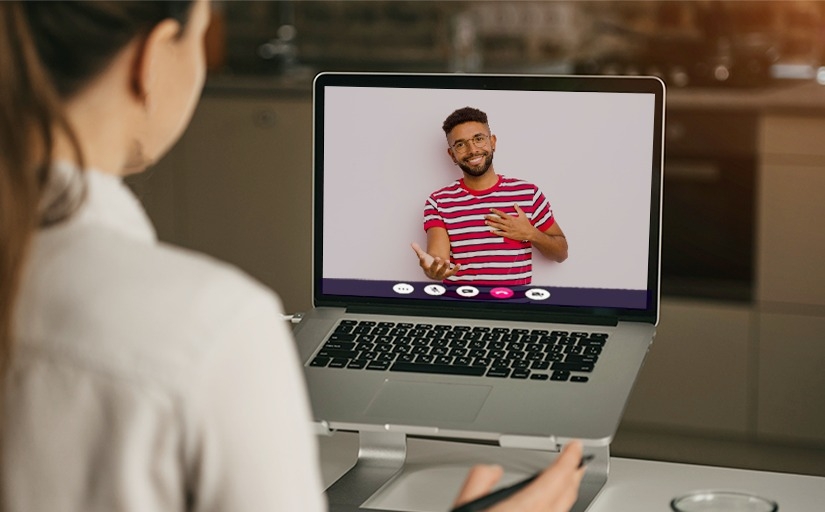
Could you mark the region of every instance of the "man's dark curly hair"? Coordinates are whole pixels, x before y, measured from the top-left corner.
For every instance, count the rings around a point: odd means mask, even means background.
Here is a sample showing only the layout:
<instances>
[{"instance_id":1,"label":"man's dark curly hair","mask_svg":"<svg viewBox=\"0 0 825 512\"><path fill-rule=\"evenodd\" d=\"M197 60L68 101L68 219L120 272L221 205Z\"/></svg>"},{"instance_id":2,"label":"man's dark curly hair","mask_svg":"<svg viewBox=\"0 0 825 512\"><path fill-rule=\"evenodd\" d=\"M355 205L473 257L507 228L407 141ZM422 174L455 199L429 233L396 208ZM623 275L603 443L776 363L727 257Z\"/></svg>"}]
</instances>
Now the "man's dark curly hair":
<instances>
[{"instance_id":1,"label":"man's dark curly hair","mask_svg":"<svg viewBox=\"0 0 825 512\"><path fill-rule=\"evenodd\" d=\"M444 122L442 128L447 135L458 125L468 122L477 122L488 125L488 121L487 114L480 110L468 106L456 110L447 117Z\"/></svg>"}]
</instances>

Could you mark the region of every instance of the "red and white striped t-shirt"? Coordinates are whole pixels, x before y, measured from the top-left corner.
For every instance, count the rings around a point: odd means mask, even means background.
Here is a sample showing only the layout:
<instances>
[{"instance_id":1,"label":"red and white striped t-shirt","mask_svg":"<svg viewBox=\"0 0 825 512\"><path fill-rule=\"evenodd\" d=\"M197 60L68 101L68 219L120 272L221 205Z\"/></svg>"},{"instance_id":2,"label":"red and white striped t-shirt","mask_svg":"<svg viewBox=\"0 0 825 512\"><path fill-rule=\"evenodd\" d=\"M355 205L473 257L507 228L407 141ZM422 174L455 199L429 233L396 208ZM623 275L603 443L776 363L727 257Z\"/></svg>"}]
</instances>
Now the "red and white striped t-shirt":
<instances>
[{"instance_id":1,"label":"red and white striped t-shirt","mask_svg":"<svg viewBox=\"0 0 825 512\"><path fill-rule=\"evenodd\" d=\"M530 243L510 239L492 233L490 227L485 224L485 216L490 214L490 208L495 208L511 215L517 215L513 204L518 204L536 228L545 232L554 222L552 210L543 193L534 185L525 181L499 175L499 180L493 187L481 191L469 190L462 179L432 193L426 203L424 211L424 230L439 227L446 229L450 240L451 262L462 265L459 272L447 280L451 282L471 282L478 285L505 285L514 286L530 284L532 272L532 248Z\"/></svg>"}]
</instances>

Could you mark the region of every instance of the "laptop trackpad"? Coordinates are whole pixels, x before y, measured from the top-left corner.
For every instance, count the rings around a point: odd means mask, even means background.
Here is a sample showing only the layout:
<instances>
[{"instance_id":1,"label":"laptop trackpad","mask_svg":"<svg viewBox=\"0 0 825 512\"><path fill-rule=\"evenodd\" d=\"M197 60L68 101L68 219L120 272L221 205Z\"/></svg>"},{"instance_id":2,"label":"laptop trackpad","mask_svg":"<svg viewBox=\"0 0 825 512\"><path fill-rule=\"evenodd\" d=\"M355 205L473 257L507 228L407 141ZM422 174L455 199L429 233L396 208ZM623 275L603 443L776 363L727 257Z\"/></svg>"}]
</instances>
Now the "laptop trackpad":
<instances>
[{"instance_id":1,"label":"laptop trackpad","mask_svg":"<svg viewBox=\"0 0 825 512\"><path fill-rule=\"evenodd\" d=\"M491 390L491 386L442 383L434 383L386 380L367 408L366 415L376 417L400 420L437 420L453 422L469 422L474 421Z\"/></svg>"}]
</instances>

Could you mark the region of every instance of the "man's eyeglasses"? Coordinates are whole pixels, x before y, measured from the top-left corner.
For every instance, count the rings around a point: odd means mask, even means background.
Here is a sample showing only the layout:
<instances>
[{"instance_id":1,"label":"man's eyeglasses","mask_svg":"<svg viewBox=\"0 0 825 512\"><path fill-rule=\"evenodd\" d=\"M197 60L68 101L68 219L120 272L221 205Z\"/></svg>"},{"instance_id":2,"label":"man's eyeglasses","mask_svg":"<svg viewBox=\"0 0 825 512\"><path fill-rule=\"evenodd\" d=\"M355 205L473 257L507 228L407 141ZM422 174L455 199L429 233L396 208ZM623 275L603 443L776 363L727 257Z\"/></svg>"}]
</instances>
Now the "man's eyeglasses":
<instances>
[{"instance_id":1,"label":"man's eyeglasses","mask_svg":"<svg viewBox=\"0 0 825 512\"><path fill-rule=\"evenodd\" d=\"M470 148L470 141L476 147L484 147L489 139L489 136L482 134L477 134L468 140L459 140L455 142L450 146L453 151L459 153L467 152Z\"/></svg>"}]
</instances>

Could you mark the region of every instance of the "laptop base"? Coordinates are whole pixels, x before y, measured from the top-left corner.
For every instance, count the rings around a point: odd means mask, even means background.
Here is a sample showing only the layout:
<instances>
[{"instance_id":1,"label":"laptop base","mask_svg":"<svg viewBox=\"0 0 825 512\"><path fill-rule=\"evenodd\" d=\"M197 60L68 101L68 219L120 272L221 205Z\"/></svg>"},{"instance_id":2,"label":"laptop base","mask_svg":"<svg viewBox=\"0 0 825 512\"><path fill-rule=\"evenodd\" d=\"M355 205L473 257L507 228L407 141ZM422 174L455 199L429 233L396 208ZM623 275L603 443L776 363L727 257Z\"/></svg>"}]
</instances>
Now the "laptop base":
<instances>
[{"instance_id":1,"label":"laptop base","mask_svg":"<svg viewBox=\"0 0 825 512\"><path fill-rule=\"evenodd\" d=\"M407 455L407 434L390 432L361 432L359 434L359 447L357 461L353 467L327 488L326 493L330 512L355 512L360 511L393 512L388 510L373 508L360 508L400 473L404 467ZM585 512L606 483L609 470L609 446L584 448L585 453L595 456L589 464L580 486L579 497L570 512Z\"/></svg>"}]
</instances>

